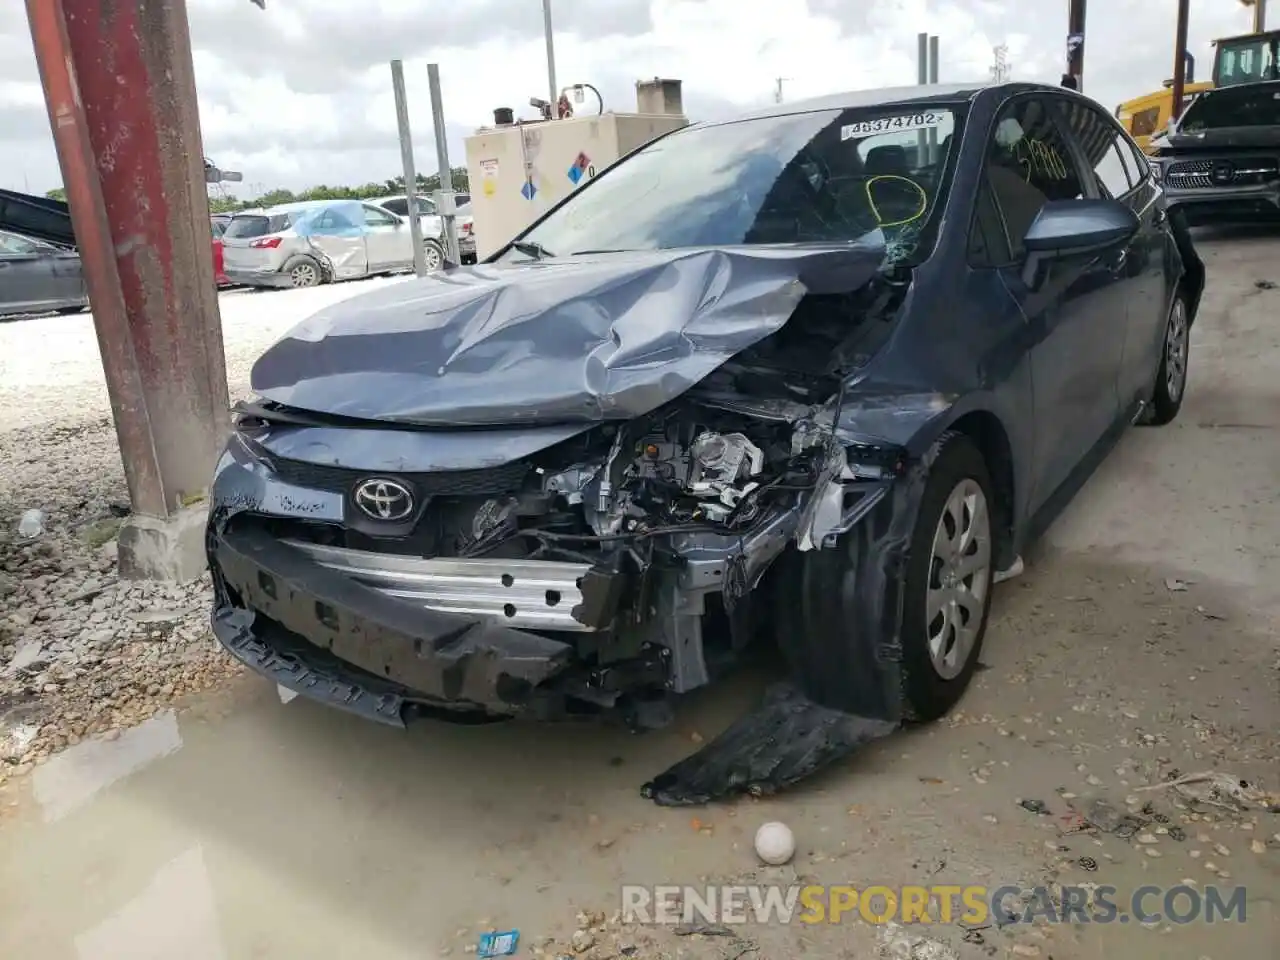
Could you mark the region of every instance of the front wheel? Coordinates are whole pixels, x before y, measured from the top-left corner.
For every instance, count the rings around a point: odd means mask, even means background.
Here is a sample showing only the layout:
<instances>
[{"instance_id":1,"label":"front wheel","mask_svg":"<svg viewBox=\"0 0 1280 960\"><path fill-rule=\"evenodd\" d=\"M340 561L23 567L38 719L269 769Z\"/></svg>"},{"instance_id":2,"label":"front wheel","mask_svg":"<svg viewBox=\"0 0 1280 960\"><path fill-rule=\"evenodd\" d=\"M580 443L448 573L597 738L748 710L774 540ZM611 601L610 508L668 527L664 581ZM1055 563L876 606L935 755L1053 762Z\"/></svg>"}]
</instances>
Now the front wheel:
<instances>
[{"instance_id":1,"label":"front wheel","mask_svg":"<svg viewBox=\"0 0 1280 960\"><path fill-rule=\"evenodd\" d=\"M1185 394L1189 361L1189 335L1190 321L1185 298L1180 291L1172 303L1167 321L1164 340L1150 406L1142 422L1146 425L1160 426L1171 422L1179 413Z\"/></svg>"},{"instance_id":2,"label":"front wheel","mask_svg":"<svg viewBox=\"0 0 1280 960\"><path fill-rule=\"evenodd\" d=\"M444 261L444 256L441 246L432 240L424 240L424 259L427 272L435 272L442 269Z\"/></svg>"},{"instance_id":3,"label":"front wheel","mask_svg":"<svg viewBox=\"0 0 1280 960\"><path fill-rule=\"evenodd\" d=\"M986 630L992 593L994 556L991 485L985 459L969 438L958 434L945 434L926 483L912 537L903 594L902 651L906 715L913 720L934 720L948 712L964 693L976 669Z\"/></svg>"},{"instance_id":4,"label":"front wheel","mask_svg":"<svg viewBox=\"0 0 1280 960\"><path fill-rule=\"evenodd\" d=\"M835 546L793 555L778 571L776 640L802 690L821 705L879 719L936 720L961 698L976 669L986 629L993 581L993 499L987 465L978 447L964 434L947 432L938 440L913 519L899 514L888 499L843 536ZM900 551L902 541L908 542L905 565L899 569L886 550Z\"/></svg>"}]
</instances>

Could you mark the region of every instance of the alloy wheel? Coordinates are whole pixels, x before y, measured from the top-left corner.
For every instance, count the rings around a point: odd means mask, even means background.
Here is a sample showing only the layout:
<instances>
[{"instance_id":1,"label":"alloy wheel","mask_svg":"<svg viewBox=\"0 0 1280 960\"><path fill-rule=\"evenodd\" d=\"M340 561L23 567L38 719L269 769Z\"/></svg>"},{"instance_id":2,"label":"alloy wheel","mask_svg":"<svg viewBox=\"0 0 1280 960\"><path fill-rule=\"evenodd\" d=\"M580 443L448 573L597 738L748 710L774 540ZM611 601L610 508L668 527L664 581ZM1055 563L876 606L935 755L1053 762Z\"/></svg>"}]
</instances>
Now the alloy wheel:
<instances>
[{"instance_id":1,"label":"alloy wheel","mask_svg":"<svg viewBox=\"0 0 1280 960\"><path fill-rule=\"evenodd\" d=\"M442 269L443 258L440 250L432 244L426 244L424 250L424 256L425 266L428 272L434 272Z\"/></svg>"},{"instance_id":2,"label":"alloy wheel","mask_svg":"<svg viewBox=\"0 0 1280 960\"><path fill-rule=\"evenodd\" d=\"M926 629L931 663L938 676L945 680L953 679L962 672L979 636L986 596L991 584L991 532L990 513L983 489L974 479L966 478L956 484L946 500L933 539L928 587L926 593Z\"/></svg>"},{"instance_id":3,"label":"alloy wheel","mask_svg":"<svg viewBox=\"0 0 1280 960\"><path fill-rule=\"evenodd\" d=\"M315 286L318 282L319 277L315 267L308 263L301 263L294 266L290 273L291 284L295 287L308 287Z\"/></svg>"},{"instance_id":4,"label":"alloy wheel","mask_svg":"<svg viewBox=\"0 0 1280 960\"><path fill-rule=\"evenodd\" d=\"M1170 314L1165 343L1165 362L1166 390L1169 400L1176 405L1185 388L1189 347L1189 329L1186 316L1186 309L1182 299L1178 298L1174 303Z\"/></svg>"}]
</instances>

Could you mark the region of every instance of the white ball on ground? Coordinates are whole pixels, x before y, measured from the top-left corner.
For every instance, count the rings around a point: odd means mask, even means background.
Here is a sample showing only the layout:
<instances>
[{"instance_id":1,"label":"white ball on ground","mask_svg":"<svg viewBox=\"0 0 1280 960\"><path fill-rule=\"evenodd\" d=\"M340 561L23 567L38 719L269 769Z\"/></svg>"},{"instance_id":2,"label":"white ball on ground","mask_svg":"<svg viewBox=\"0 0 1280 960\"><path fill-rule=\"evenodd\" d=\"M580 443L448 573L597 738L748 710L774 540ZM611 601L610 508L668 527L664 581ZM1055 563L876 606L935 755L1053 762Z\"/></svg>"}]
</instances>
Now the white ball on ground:
<instances>
[{"instance_id":1,"label":"white ball on ground","mask_svg":"<svg viewBox=\"0 0 1280 960\"><path fill-rule=\"evenodd\" d=\"M766 864L778 866L788 863L793 857L795 850L795 840L791 829L781 822L769 822L762 825L758 830L755 837L755 849L760 859Z\"/></svg>"}]
</instances>

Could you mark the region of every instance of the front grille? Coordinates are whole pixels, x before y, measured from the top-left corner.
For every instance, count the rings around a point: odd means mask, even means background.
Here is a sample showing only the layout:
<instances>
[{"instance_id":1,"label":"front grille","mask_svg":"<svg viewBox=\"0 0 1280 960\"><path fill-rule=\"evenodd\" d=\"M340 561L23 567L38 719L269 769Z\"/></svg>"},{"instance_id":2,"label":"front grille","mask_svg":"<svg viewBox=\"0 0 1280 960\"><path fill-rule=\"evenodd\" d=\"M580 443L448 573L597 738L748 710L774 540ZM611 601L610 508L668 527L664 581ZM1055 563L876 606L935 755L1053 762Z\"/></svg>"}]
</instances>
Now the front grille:
<instances>
[{"instance_id":1,"label":"front grille","mask_svg":"<svg viewBox=\"0 0 1280 960\"><path fill-rule=\"evenodd\" d=\"M1165 173L1165 178L1170 185L1182 188L1207 188L1213 185L1210 179L1212 164L1207 160L1196 160L1176 163L1172 164Z\"/></svg>"},{"instance_id":2,"label":"front grille","mask_svg":"<svg viewBox=\"0 0 1280 960\"><path fill-rule=\"evenodd\" d=\"M1263 184L1280 176L1280 161L1271 157L1235 157L1231 159L1203 159L1180 161L1171 164L1165 172L1165 180L1168 185L1177 189L1200 189L1230 186L1243 186ZM1226 165L1230 170L1230 179L1214 179L1214 169Z\"/></svg>"},{"instance_id":3,"label":"front grille","mask_svg":"<svg viewBox=\"0 0 1280 960\"><path fill-rule=\"evenodd\" d=\"M277 478L285 483L305 488L347 493L358 480L376 476L386 476L411 484L419 497L453 496L484 496L512 493L520 490L531 468L529 462L521 461L483 469L425 473L404 473L392 471L368 471L273 457L272 461Z\"/></svg>"}]
</instances>

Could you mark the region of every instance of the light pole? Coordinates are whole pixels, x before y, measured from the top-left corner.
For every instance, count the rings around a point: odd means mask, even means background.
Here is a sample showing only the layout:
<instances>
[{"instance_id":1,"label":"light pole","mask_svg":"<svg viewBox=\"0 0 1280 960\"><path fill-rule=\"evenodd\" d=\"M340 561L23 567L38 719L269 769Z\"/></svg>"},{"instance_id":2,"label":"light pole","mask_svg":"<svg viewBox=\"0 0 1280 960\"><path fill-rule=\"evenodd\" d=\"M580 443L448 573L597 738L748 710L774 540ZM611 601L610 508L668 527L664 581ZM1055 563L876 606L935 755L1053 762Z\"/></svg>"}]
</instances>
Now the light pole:
<instances>
[{"instance_id":1,"label":"light pole","mask_svg":"<svg viewBox=\"0 0 1280 960\"><path fill-rule=\"evenodd\" d=\"M1082 80L1084 56L1086 13L1086 0L1069 0L1067 50L1067 69L1061 84L1082 92Z\"/></svg>"},{"instance_id":2,"label":"light pole","mask_svg":"<svg viewBox=\"0 0 1280 960\"><path fill-rule=\"evenodd\" d=\"M1266 12L1267 0L1240 0L1241 4L1252 9L1253 20L1252 33L1260 33L1265 30Z\"/></svg>"},{"instance_id":3,"label":"light pole","mask_svg":"<svg viewBox=\"0 0 1280 960\"><path fill-rule=\"evenodd\" d=\"M551 8L551 0L542 0L548 76L549 90L548 102L555 117L559 95L556 77Z\"/></svg>"},{"instance_id":4,"label":"light pole","mask_svg":"<svg viewBox=\"0 0 1280 960\"><path fill-rule=\"evenodd\" d=\"M1175 59L1172 89L1172 116L1174 120L1180 118L1183 106L1186 71L1186 61L1185 54L1187 42L1189 13L1189 0L1178 0L1175 34Z\"/></svg>"}]
</instances>

